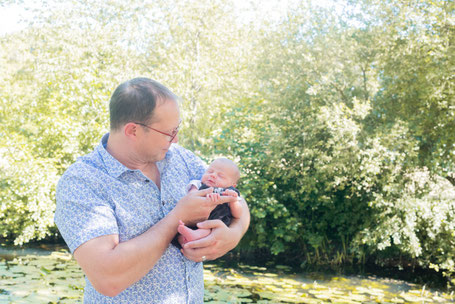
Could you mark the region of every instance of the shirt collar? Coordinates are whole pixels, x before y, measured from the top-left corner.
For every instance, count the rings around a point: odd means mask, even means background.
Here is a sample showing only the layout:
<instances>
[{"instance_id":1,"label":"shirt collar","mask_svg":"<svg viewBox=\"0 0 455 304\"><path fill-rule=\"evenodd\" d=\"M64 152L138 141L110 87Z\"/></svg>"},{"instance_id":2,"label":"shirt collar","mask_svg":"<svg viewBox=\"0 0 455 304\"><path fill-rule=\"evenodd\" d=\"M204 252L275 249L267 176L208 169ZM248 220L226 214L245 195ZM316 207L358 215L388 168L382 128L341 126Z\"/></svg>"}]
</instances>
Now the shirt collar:
<instances>
[{"instance_id":1,"label":"shirt collar","mask_svg":"<svg viewBox=\"0 0 455 304\"><path fill-rule=\"evenodd\" d=\"M109 137L109 133L106 133L102 138L100 143L96 149L105 165L106 169L110 175L117 178L121 176L124 172L129 171L136 171L131 169L130 169L121 163L115 158L106 150L107 142ZM168 163L173 153L174 147L173 149L174 144L172 144L170 149L166 154L164 159L158 162L157 163L158 170L162 173L164 168Z\"/></svg>"}]
</instances>

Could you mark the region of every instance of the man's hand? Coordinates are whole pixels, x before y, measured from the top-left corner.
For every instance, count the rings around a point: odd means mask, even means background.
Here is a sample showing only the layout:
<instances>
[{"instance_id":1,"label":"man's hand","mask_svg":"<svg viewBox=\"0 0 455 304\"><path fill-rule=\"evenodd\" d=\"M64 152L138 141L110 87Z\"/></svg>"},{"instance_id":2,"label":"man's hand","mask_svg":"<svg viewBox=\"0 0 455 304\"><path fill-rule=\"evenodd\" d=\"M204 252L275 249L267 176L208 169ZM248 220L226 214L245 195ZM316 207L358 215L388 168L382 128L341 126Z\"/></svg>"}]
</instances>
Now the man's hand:
<instances>
[{"instance_id":1,"label":"man's hand","mask_svg":"<svg viewBox=\"0 0 455 304\"><path fill-rule=\"evenodd\" d=\"M232 231L220 220L208 220L197 224L198 228L208 229L212 229L212 231L208 236L201 239L184 244L182 252L188 259L198 262L202 261L202 257L205 256L207 260L213 260L223 255L235 247L240 239L239 237L233 237L234 234L239 233L236 231Z\"/></svg>"},{"instance_id":2,"label":"man's hand","mask_svg":"<svg viewBox=\"0 0 455 304\"><path fill-rule=\"evenodd\" d=\"M221 220L208 220L197 224L198 228L203 228L212 230L208 236L201 239L189 242L183 245L182 253L189 259L196 262L200 262L203 261L203 257L208 260L212 260L222 256L237 246L240 240L247 230L250 222L250 215L245 200L241 199L238 201L239 207L238 217L235 216L228 228ZM221 198L226 197L230 197L228 196L221 196ZM237 197L231 197L236 200L237 200Z\"/></svg>"},{"instance_id":3,"label":"man's hand","mask_svg":"<svg viewBox=\"0 0 455 304\"><path fill-rule=\"evenodd\" d=\"M203 190L193 191L184 196L177 204L175 208L171 211L175 216L175 217L184 222L188 225L193 225L199 222L206 220L210 214L210 213L218 204L234 202L237 199L235 197L227 196L216 197L213 200L210 195L208 198L207 196L213 193L213 188L209 188Z\"/></svg>"}]
</instances>

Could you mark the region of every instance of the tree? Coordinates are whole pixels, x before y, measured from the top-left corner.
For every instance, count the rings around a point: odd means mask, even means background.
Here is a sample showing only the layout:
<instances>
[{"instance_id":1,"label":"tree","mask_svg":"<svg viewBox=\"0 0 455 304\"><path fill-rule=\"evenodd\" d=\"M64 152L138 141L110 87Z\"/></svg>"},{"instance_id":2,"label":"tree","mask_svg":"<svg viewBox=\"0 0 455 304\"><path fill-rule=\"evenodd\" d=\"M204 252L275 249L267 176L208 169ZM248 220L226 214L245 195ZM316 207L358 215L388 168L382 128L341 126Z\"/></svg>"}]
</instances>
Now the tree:
<instances>
[{"instance_id":1,"label":"tree","mask_svg":"<svg viewBox=\"0 0 455 304\"><path fill-rule=\"evenodd\" d=\"M453 131L455 127L455 82L453 78L455 70L455 30L454 26L455 18L455 4L451 1L366 1L365 5L379 18L375 27L383 29L376 44L380 46L378 60L378 68L381 72L381 91L376 97L374 103L375 113L385 124L399 120L405 121L414 137L419 140L419 159L418 166L429 168L433 173L446 177L455 187L454 170L455 153L453 153L455 145L455 139Z\"/></svg>"}]
</instances>

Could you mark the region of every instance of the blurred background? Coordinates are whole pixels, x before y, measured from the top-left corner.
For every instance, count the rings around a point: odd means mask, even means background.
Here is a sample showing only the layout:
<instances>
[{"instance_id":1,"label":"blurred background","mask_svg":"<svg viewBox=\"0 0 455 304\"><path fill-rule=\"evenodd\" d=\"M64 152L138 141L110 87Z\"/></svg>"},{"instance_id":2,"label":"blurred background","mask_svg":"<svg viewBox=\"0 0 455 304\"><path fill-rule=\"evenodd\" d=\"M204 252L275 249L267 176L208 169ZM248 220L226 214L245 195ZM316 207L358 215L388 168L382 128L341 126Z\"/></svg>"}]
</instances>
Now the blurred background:
<instances>
[{"instance_id":1,"label":"blurred background","mask_svg":"<svg viewBox=\"0 0 455 304\"><path fill-rule=\"evenodd\" d=\"M450 289L455 281L455 2L442 0L238 1L231 0L171 1L110 0L20 1L3 0L0 6L0 241L3 247L20 248L32 243L63 244L53 221L55 206L55 186L64 170L80 156L92 151L108 128L108 104L112 91L123 81L139 76L149 77L161 82L182 98L183 125L178 142L208 162L219 155L235 159L243 171L239 188L249 205L252 219L250 229L239 246L228 257L235 261L280 264L303 270L316 267L355 265L373 265L401 270L422 270L438 274Z\"/></svg>"}]
</instances>

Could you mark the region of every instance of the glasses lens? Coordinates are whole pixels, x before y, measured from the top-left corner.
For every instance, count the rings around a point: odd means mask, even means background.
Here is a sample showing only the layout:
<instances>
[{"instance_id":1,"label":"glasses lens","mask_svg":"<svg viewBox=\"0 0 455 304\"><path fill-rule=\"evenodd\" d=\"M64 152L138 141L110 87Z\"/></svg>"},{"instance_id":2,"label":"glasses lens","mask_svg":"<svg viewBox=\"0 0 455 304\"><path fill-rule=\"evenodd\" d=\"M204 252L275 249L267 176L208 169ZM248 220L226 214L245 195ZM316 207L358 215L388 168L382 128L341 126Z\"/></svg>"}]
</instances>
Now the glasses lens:
<instances>
[{"instance_id":1,"label":"glasses lens","mask_svg":"<svg viewBox=\"0 0 455 304\"><path fill-rule=\"evenodd\" d=\"M179 124L173 131L172 134L171 141L176 137L179 131L181 124L182 121L180 119Z\"/></svg>"},{"instance_id":2,"label":"glasses lens","mask_svg":"<svg viewBox=\"0 0 455 304\"><path fill-rule=\"evenodd\" d=\"M179 127L177 127L177 128L173 130L171 134L170 141L172 142L173 140L177 135L179 131Z\"/></svg>"}]
</instances>

